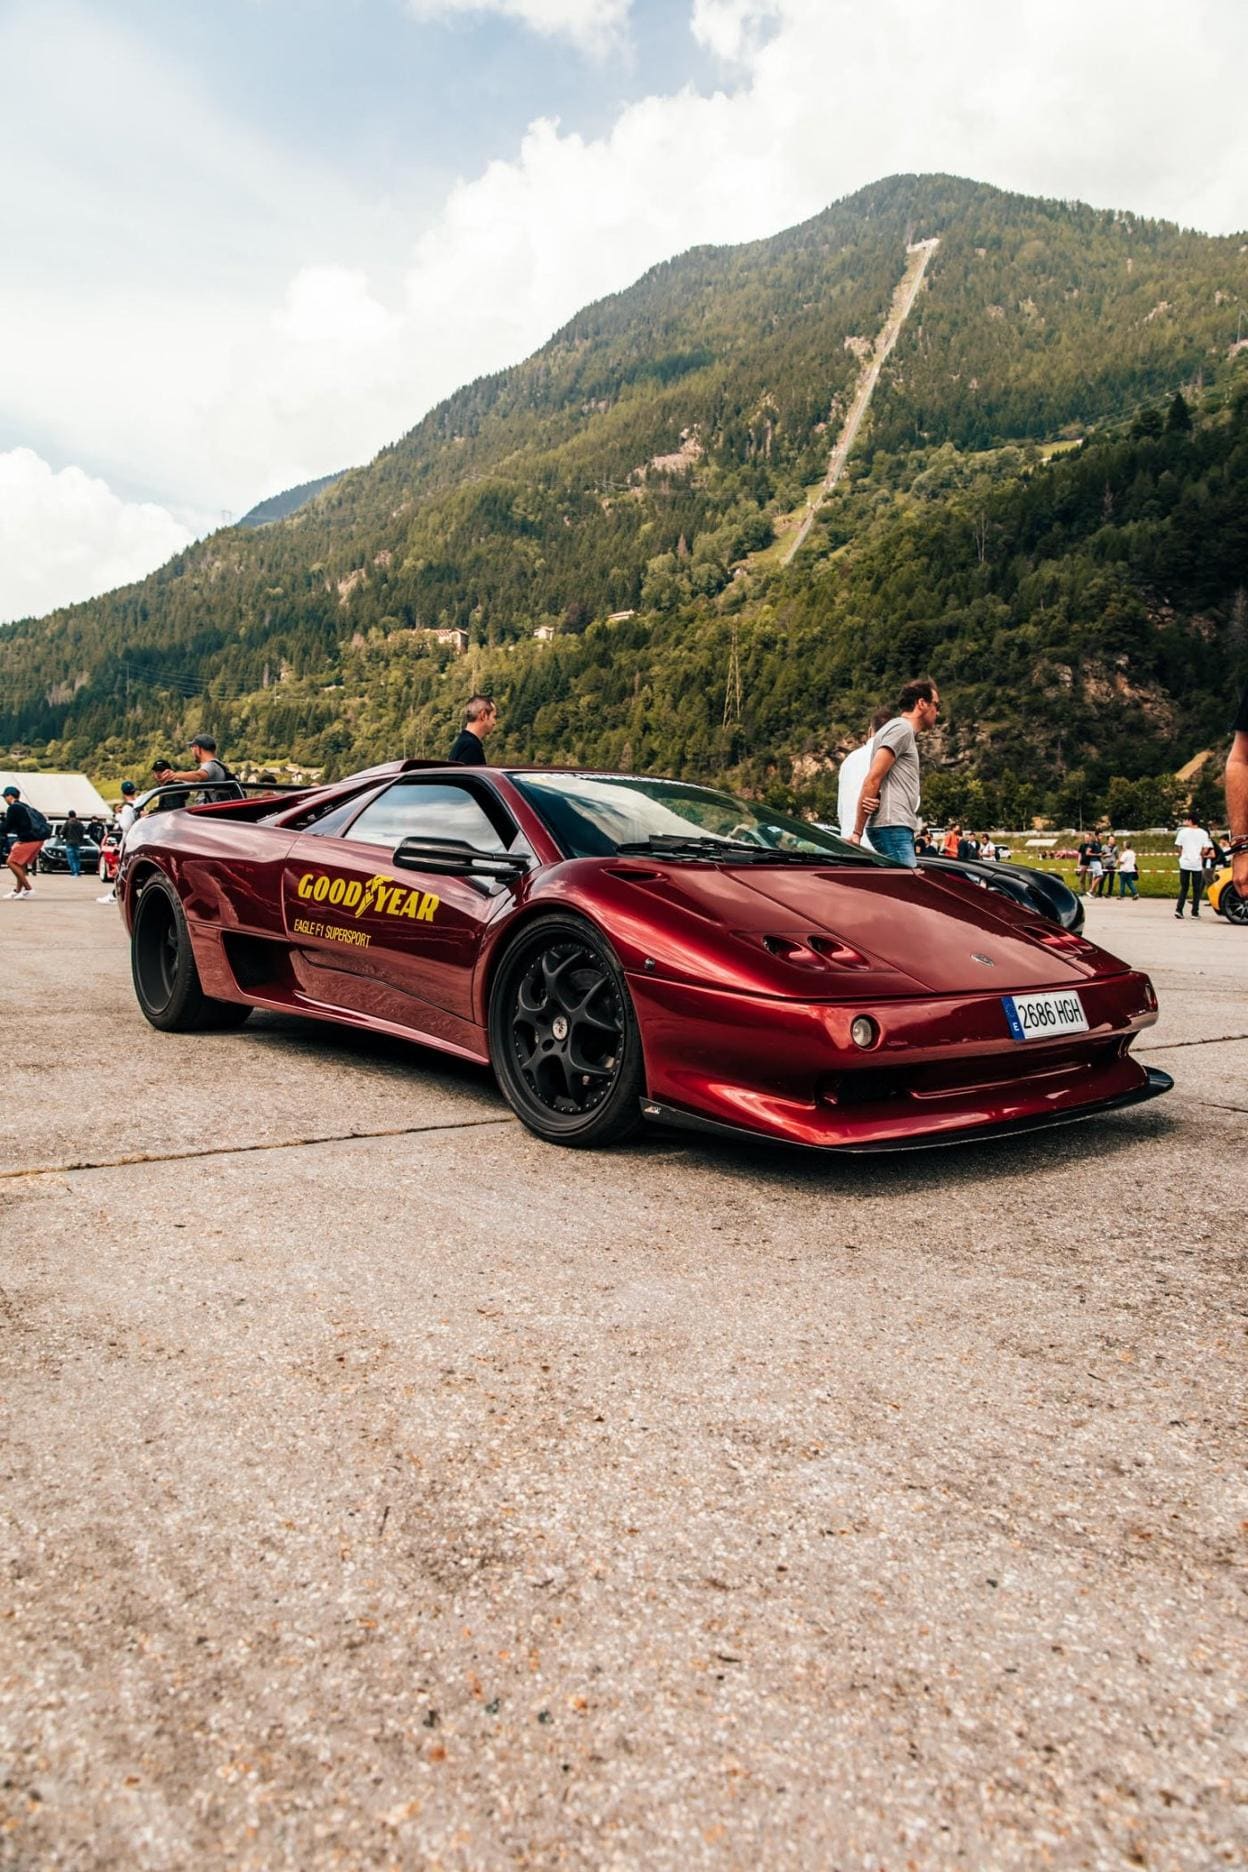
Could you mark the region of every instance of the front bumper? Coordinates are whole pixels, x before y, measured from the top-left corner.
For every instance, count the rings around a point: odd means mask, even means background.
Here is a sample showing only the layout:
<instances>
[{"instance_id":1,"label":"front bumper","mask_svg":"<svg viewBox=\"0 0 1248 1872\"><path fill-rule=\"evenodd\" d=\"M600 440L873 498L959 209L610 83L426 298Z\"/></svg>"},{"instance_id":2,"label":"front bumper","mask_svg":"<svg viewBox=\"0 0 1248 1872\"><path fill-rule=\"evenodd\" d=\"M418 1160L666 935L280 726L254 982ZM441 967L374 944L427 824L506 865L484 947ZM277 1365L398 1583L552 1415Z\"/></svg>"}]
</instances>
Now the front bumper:
<instances>
[{"instance_id":1,"label":"front bumper","mask_svg":"<svg viewBox=\"0 0 1248 1872\"><path fill-rule=\"evenodd\" d=\"M1156 1020L1156 1001L1146 975L1127 971L1078 983L1090 1029L1086 1034L1020 1044L1011 1037L999 993L842 1003L804 1002L728 994L719 990L630 977L646 1058L646 1117L820 1149L891 1150L992 1135L1008 1135L1141 1101L1169 1088L1129 1054L1133 1039ZM867 1011L880 1025L879 1043L868 1051L855 1048L850 1033L852 1018Z\"/></svg>"}]
</instances>

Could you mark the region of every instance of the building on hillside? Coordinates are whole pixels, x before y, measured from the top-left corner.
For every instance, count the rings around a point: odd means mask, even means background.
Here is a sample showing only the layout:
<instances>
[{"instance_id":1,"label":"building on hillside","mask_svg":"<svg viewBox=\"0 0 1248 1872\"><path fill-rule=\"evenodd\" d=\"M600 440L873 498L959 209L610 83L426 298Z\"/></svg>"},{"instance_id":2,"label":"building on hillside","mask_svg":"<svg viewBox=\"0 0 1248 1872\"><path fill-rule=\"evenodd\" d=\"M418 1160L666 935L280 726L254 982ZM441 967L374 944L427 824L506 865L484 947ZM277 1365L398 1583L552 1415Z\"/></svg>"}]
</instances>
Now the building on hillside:
<instances>
[{"instance_id":1,"label":"building on hillside","mask_svg":"<svg viewBox=\"0 0 1248 1872\"><path fill-rule=\"evenodd\" d=\"M19 788L22 799L42 813L51 821L61 821L72 808L83 820L100 819L106 821L111 817L111 807L84 773L0 771L0 791L11 784Z\"/></svg>"},{"instance_id":2,"label":"building on hillside","mask_svg":"<svg viewBox=\"0 0 1248 1872\"><path fill-rule=\"evenodd\" d=\"M458 654L466 653L469 645L469 634L465 629L453 628L435 628L430 632L436 642L449 646Z\"/></svg>"},{"instance_id":3,"label":"building on hillside","mask_svg":"<svg viewBox=\"0 0 1248 1872\"><path fill-rule=\"evenodd\" d=\"M536 628L533 634L536 641L541 642L551 641L557 635L557 627L549 624L542 624Z\"/></svg>"}]
</instances>

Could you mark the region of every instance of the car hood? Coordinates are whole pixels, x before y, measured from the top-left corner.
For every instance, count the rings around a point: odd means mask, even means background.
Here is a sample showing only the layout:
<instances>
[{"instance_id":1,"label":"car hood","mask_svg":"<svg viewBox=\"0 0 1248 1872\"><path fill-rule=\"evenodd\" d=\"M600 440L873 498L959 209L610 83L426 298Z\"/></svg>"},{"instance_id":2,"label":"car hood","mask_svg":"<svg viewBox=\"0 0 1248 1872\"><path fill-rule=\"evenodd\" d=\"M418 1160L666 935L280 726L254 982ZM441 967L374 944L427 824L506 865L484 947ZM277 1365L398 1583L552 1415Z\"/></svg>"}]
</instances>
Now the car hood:
<instances>
[{"instance_id":1,"label":"car hood","mask_svg":"<svg viewBox=\"0 0 1248 1872\"><path fill-rule=\"evenodd\" d=\"M949 994L1070 984L1106 973L1122 972L1126 966L1095 946L966 881L879 868L719 867L683 866L669 873L674 892L733 929L799 939L804 933L836 938L856 951L871 968L907 980L929 993Z\"/></svg>"}]
</instances>

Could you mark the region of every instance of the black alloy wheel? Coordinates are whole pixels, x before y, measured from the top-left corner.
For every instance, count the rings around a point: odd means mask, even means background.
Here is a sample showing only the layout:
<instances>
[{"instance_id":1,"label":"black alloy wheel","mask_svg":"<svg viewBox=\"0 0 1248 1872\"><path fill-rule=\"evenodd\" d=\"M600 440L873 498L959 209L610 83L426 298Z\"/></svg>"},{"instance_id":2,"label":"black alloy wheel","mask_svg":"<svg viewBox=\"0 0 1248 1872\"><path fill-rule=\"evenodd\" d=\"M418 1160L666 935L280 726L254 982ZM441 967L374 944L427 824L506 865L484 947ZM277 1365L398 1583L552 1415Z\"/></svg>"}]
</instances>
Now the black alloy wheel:
<instances>
[{"instance_id":1,"label":"black alloy wheel","mask_svg":"<svg viewBox=\"0 0 1248 1872\"><path fill-rule=\"evenodd\" d=\"M1219 901L1219 906L1223 915L1227 921L1241 927L1248 927L1248 897L1241 896L1236 890L1232 882L1228 882L1223 888Z\"/></svg>"},{"instance_id":2,"label":"black alloy wheel","mask_svg":"<svg viewBox=\"0 0 1248 1872\"><path fill-rule=\"evenodd\" d=\"M492 1061L503 1092L521 1120L543 1140L575 1146L597 1146L621 1140L641 1125L639 1102L644 1090L644 1071L638 1027L623 974L605 939L576 917L548 916L522 929L499 966L491 997L489 1023Z\"/></svg>"},{"instance_id":3,"label":"black alloy wheel","mask_svg":"<svg viewBox=\"0 0 1248 1872\"><path fill-rule=\"evenodd\" d=\"M131 942L132 977L141 1010L151 1024L163 1032L187 1032L229 1028L243 1024L252 1010L249 1005L220 1001L203 993L183 910L174 886L162 874L156 874L143 885L135 910Z\"/></svg>"}]
</instances>

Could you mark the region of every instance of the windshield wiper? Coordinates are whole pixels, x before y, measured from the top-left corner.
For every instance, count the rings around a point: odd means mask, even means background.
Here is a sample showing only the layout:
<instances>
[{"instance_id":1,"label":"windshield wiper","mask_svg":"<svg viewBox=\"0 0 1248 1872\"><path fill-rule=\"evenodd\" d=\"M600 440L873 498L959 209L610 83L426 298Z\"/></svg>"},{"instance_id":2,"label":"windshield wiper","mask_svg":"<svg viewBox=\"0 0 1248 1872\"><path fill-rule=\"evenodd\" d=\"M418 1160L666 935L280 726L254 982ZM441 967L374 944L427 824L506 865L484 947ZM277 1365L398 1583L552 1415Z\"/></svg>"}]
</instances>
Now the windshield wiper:
<instances>
[{"instance_id":1,"label":"windshield wiper","mask_svg":"<svg viewBox=\"0 0 1248 1872\"><path fill-rule=\"evenodd\" d=\"M836 853L799 852L757 845L738 840L695 835L666 835L618 844L617 854L721 861L731 863L747 863L820 865L859 862L853 858ZM864 859L870 863L869 854L863 854Z\"/></svg>"}]
</instances>

